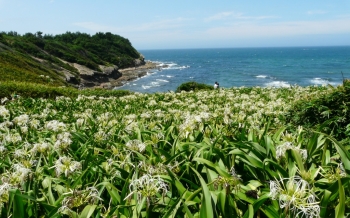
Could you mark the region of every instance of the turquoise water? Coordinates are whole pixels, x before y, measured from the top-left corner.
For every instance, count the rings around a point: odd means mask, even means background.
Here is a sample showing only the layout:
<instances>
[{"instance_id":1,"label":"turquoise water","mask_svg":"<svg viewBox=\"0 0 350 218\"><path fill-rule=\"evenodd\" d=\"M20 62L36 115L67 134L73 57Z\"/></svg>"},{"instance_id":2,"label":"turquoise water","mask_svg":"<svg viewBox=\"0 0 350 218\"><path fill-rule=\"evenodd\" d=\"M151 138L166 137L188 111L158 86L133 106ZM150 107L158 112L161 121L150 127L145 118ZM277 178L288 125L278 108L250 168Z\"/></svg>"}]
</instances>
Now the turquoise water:
<instances>
[{"instance_id":1,"label":"turquoise water","mask_svg":"<svg viewBox=\"0 0 350 218\"><path fill-rule=\"evenodd\" d=\"M307 86L312 85L324 85L329 84L335 86L341 84L343 77L350 78L350 46L344 47L304 47L282 48L249 48L205 49L148 50L139 51L144 55L146 60L156 62L161 66L167 66L158 70L150 70L147 76L125 84L124 86L116 89L123 89L145 93L175 91L178 86L184 82L193 81L212 85L216 81L220 82L220 87L228 88L233 86L238 87L244 86L248 87L255 86L265 87L269 86L278 87L287 87L291 85Z\"/></svg>"}]
</instances>

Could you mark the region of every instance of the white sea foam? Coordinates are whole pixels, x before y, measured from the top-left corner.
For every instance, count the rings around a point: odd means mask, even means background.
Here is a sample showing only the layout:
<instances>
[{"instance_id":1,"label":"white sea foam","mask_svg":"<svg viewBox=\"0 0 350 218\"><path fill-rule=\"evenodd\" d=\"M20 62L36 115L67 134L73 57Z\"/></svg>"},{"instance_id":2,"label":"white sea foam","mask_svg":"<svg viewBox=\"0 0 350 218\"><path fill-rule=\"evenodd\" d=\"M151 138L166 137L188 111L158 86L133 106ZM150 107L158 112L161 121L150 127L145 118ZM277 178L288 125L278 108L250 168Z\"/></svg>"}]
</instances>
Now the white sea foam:
<instances>
[{"instance_id":1,"label":"white sea foam","mask_svg":"<svg viewBox=\"0 0 350 218\"><path fill-rule=\"evenodd\" d=\"M175 76L167 75L160 75L160 77L164 77L171 78Z\"/></svg>"},{"instance_id":2,"label":"white sea foam","mask_svg":"<svg viewBox=\"0 0 350 218\"><path fill-rule=\"evenodd\" d=\"M266 78L268 76L266 75L259 75L255 77L259 78Z\"/></svg>"},{"instance_id":3,"label":"white sea foam","mask_svg":"<svg viewBox=\"0 0 350 218\"><path fill-rule=\"evenodd\" d=\"M180 67L177 63L171 62L168 63L164 62L156 62L158 67L161 69L166 70L170 70L168 69L175 70L180 70L188 68L189 68L191 67L187 65L181 66Z\"/></svg>"},{"instance_id":4,"label":"white sea foam","mask_svg":"<svg viewBox=\"0 0 350 218\"><path fill-rule=\"evenodd\" d=\"M161 79L156 79L156 81L153 81L149 83L151 84L143 85L142 86L143 89L148 89L161 86L161 83L164 83L169 82L169 81Z\"/></svg>"},{"instance_id":5,"label":"white sea foam","mask_svg":"<svg viewBox=\"0 0 350 218\"><path fill-rule=\"evenodd\" d=\"M189 66L184 66L172 65L174 66L170 66L167 68L163 68L165 69L180 70L182 70L191 67Z\"/></svg>"},{"instance_id":6,"label":"white sea foam","mask_svg":"<svg viewBox=\"0 0 350 218\"><path fill-rule=\"evenodd\" d=\"M270 87L290 87L290 84L288 82L280 81L275 81L267 83L266 82L265 86Z\"/></svg>"},{"instance_id":7,"label":"white sea foam","mask_svg":"<svg viewBox=\"0 0 350 218\"><path fill-rule=\"evenodd\" d=\"M151 86L150 86L142 85L143 90L144 89L149 89L153 87Z\"/></svg>"},{"instance_id":8,"label":"white sea foam","mask_svg":"<svg viewBox=\"0 0 350 218\"><path fill-rule=\"evenodd\" d=\"M312 83L318 85L326 85L330 83L328 81L321 78L314 78L309 81Z\"/></svg>"},{"instance_id":9,"label":"white sea foam","mask_svg":"<svg viewBox=\"0 0 350 218\"><path fill-rule=\"evenodd\" d=\"M310 82L316 85L329 85L327 84L334 85L338 85L341 83L329 82L328 80L320 78L314 78L310 80Z\"/></svg>"},{"instance_id":10,"label":"white sea foam","mask_svg":"<svg viewBox=\"0 0 350 218\"><path fill-rule=\"evenodd\" d=\"M168 80L160 79L156 79L156 81L161 82L170 82Z\"/></svg>"}]
</instances>

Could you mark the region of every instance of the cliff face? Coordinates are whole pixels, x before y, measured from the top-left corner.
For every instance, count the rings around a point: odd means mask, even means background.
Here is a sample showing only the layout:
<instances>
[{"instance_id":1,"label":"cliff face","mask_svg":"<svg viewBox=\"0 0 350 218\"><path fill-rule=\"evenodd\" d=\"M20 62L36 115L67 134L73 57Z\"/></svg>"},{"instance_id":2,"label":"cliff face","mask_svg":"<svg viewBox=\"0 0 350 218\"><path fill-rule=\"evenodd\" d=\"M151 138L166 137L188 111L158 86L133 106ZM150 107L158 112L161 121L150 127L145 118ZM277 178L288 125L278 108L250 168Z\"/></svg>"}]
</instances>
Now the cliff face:
<instances>
[{"instance_id":1,"label":"cliff face","mask_svg":"<svg viewBox=\"0 0 350 218\"><path fill-rule=\"evenodd\" d=\"M81 80L81 85L86 87L90 87L99 86L103 83L106 83L112 81L110 80L115 80L121 77L123 75L118 71L118 67L114 65L112 66L106 66L100 65L100 70L101 68L102 72L95 71L84 66L75 63L74 66L79 71Z\"/></svg>"},{"instance_id":2,"label":"cliff face","mask_svg":"<svg viewBox=\"0 0 350 218\"><path fill-rule=\"evenodd\" d=\"M72 75L66 74L67 82L77 85L80 87L97 87L111 89L116 86L121 86L124 82L133 80L140 77L146 75L148 70L152 69L157 67L155 63L147 62L139 59L135 59L135 67L130 68L120 69L116 65L108 66L100 65L101 73L100 71L96 71L85 66L75 63L71 65L78 70L80 77L80 82L76 84L76 78Z\"/></svg>"},{"instance_id":3,"label":"cliff face","mask_svg":"<svg viewBox=\"0 0 350 218\"><path fill-rule=\"evenodd\" d=\"M121 86L124 82L136 79L143 76L147 74L147 70L150 69L156 68L156 64L149 62L145 62L144 60L136 59L134 61L135 63L135 67L129 68L120 69L115 65L107 66L103 65L99 65L100 72L79 64L75 63L70 63L63 60L59 60L66 64L71 66L77 73L58 66L57 64L49 63L45 60L35 57L31 57L35 60L42 66L47 66L49 65L51 69L55 71L64 78L66 82L78 88L85 88L98 87L102 88L111 89L115 86Z\"/></svg>"}]
</instances>

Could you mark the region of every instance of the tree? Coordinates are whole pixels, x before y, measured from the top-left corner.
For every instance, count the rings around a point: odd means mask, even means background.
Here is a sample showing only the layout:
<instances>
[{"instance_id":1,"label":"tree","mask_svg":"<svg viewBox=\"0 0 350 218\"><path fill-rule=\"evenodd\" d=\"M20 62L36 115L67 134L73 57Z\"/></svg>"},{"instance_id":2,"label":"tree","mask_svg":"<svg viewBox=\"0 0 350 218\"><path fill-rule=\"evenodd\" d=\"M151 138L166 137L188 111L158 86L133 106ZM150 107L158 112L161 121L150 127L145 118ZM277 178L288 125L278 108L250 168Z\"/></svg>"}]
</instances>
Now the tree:
<instances>
[{"instance_id":1,"label":"tree","mask_svg":"<svg viewBox=\"0 0 350 218\"><path fill-rule=\"evenodd\" d=\"M36 32L36 37L41 38L42 38L42 36L43 32L39 31Z\"/></svg>"}]
</instances>

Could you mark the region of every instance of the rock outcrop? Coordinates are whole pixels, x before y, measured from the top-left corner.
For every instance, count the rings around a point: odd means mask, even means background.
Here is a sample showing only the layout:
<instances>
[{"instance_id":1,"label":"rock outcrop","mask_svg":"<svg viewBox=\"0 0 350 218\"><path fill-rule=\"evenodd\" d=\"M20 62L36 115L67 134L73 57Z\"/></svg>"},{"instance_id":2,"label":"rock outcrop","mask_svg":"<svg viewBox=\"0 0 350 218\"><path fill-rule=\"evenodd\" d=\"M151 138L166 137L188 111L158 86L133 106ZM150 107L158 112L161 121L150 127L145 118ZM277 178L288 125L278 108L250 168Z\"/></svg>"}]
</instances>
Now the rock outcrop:
<instances>
[{"instance_id":1,"label":"rock outcrop","mask_svg":"<svg viewBox=\"0 0 350 218\"><path fill-rule=\"evenodd\" d=\"M76 63L72 64L78 71L80 75L80 87L97 87L109 89L112 89L117 86L122 86L125 82L134 80L141 77L146 75L149 69L153 69L157 67L156 63L148 62L143 61L145 60L136 59L134 63L135 63L135 67L122 69L118 69L117 65L108 66L100 65L101 72L88 68L85 66Z\"/></svg>"},{"instance_id":2,"label":"rock outcrop","mask_svg":"<svg viewBox=\"0 0 350 218\"><path fill-rule=\"evenodd\" d=\"M70 63L66 61L62 60L61 61L72 66L77 69L79 75L56 65L52 64L55 68L56 71L61 73L65 77L65 81L77 87L84 88L89 88L96 87L108 89L112 89L117 86L122 86L126 82L131 81L146 75L150 69L160 68L155 63L151 62L147 62L143 59L134 59L135 67L120 69L115 65L106 66L104 65L98 65L101 71L97 71L76 63ZM38 58L32 57L42 63L46 61Z\"/></svg>"},{"instance_id":3,"label":"rock outcrop","mask_svg":"<svg viewBox=\"0 0 350 218\"><path fill-rule=\"evenodd\" d=\"M74 63L74 67L79 70L81 80L81 84L86 87L91 87L100 86L100 84L110 82L111 80L115 80L121 77L122 75L123 74L118 71L118 67L116 65L108 66L100 65L101 72L93 70L82 65L81 65Z\"/></svg>"}]
</instances>

